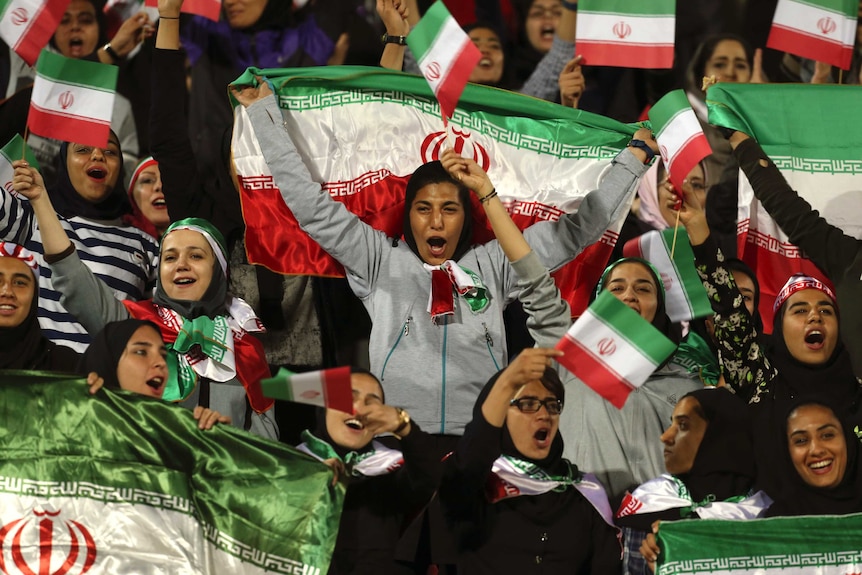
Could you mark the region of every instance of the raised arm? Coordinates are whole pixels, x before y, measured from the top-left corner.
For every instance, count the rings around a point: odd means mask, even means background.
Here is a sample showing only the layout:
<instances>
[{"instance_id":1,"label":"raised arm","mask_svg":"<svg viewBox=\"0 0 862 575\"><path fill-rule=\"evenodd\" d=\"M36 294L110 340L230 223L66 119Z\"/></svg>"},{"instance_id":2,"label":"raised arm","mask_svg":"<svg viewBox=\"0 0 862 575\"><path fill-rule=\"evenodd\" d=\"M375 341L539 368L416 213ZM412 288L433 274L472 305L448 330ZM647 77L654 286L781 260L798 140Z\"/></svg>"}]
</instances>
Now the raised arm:
<instances>
[{"instance_id":1,"label":"raised arm","mask_svg":"<svg viewBox=\"0 0 862 575\"><path fill-rule=\"evenodd\" d=\"M40 230L45 260L52 267L52 283L61 294L61 304L91 333L97 333L108 322L126 319L129 315L122 303L115 298L112 290L100 280L81 262L55 211L45 188L41 174L22 160L17 160L12 163L14 168L13 187L15 191L28 198Z\"/></svg>"},{"instance_id":2,"label":"raised arm","mask_svg":"<svg viewBox=\"0 0 862 575\"><path fill-rule=\"evenodd\" d=\"M377 12L386 29L386 34L391 39L384 43L384 47L380 62L380 66L384 68L398 71L402 71L406 46L397 42L393 42L392 39L407 36L410 31L410 25L408 21L410 15L407 3L403 1L391 0L377 0L376 4Z\"/></svg>"},{"instance_id":3,"label":"raised arm","mask_svg":"<svg viewBox=\"0 0 862 575\"><path fill-rule=\"evenodd\" d=\"M273 93L265 82L258 87L233 88L233 94L246 108L262 153L286 204L290 208L301 228L325 250L343 265L352 277L352 288L360 298L368 294L380 268L380 260L390 248L390 241L385 234L364 223L341 203L334 201L318 182L314 181L292 141Z\"/></svg>"},{"instance_id":4,"label":"raised arm","mask_svg":"<svg viewBox=\"0 0 862 575\"><path fill-rule=\"evenodd\" d=\"M441 162L450 174L473 191L483 206L499 245L518 277L520 292L519 296L529 317L527 323L532 336L538 345L552 347L570 325L570 312L568 304L561 297L560 293L548 271L530 247L520 230L513 222L488 176L475 161L463 158L448 148L441 157Z\"/></svg>"},{"instance_id":5,"label":"raised arm","mask_svg":"<svg viewBox=\"0 0 862 575\"><path fill-rule=\"evenodd\" d=\"M559 93L559 76L573 56L575 41L577 17L577 11L572 8L570 3L564 3L563 13L556 31L551 49L543 56L536 68L518 92L550 101L555 101Z\"/></svg>"},{"instance_id":6,"label":"raised arm","mask_svg":"<svg viewBox=\"0 0 862 575\"><path fill-rule=\"evenodd\" d=\"M738 393L746 400L757 401L766 385L774 378L774 371L758 341L758 334L752 317L745 306L744 298L737 287L732 274L724 265L725 257L710 234L704 210L693 195L685 195L677 206L674 199L668 200L668 207L680 210L680 223L685 226L695 255L695 266L708 294L714 312L715 330L720 365L726 382L734 392Z\"/></svg>"}]
</instances>

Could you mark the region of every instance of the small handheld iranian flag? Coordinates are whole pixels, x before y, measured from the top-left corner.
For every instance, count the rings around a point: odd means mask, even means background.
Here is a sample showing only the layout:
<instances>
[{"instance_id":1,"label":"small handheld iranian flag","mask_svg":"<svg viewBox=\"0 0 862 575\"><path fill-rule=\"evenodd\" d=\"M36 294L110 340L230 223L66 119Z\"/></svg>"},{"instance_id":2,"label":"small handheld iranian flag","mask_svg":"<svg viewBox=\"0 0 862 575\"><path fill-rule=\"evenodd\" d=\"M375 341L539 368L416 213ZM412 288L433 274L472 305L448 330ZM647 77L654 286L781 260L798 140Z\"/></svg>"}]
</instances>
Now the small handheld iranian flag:
<instances>
[{"instance_id":1,"label":"small handheld iranian flag","mask_svg":"<svg viewBox=\"0 0 862 575\"><path fill-rule=\"evenodd\" d=\"M624 256L645 259L655 266L661 275L665 290L665 300L667 314L673 322L686 321L696 318L711 315L713 311L705 289L694 266L694 255L689 242L687 234L684 229L680 229L677 235L676 244L672 250L674 231L671 227L662 231L651 231L631 240L625 244L623 251Z\"/></svg>"},{"instance_id":2,"label":"small handheld iranian flag","mask_svg":"<svg viewBox=\"0 0 862 575\"><path fill-rule=\"evenodd\" d=\"M16 134L0 151L0 184L9 194L18 195L12 188L12 182L14 171L11 164L15 160L25 159L32 167L38 169L39 165L32 151L20 135Z\"/></svg>"},{"instance_id":3,"label":"small handheld iranian flag","mask_svg":"<svg viewBox=\"0 0 862 575\"><path fill-rule=\"evenodd\" d=\"M684 181L697 163L713 152L696 116L683 90L674 90L663 97L649 110L649 116L654 128L661 155L671 181L677 190L682 190Z\"/></svg>"},{"instance_id":4,"label":"small handheld iranian flag","mask_svg":"<svg viewBox=\"0 0 862 575\"><path fill-rule=\"evenodd\" d=\"M857 0L778 0L766 47L786 52L814 60L828 63L846 70L850 68L857 28Z\"/></svg>"},{"instance_id":5,"label":"small handheld iranian flag","mask_svg":"<svg viewBox=\"0 0 862 575\"><path fill-rule=\"evenodd\" d=\"M29 129L40 136L99 147L107 146L117 79L117 67L89 61L69 58L43 50L36 67L37 74L33 87L28 123Z\"/></svg>"},{"instance_id":6,"label":"small handheld iranian flag","mask_svg":"<svg viewBox=\"0 0 862 575\"><path fill-rule=\"evenodd\" d=\"M275 377L261 380L261 385L265 396L272 398L329 408L352 414L353 410L353 397L350 368L346 366L318 371L297 374L281 367Z\"/></svg>"},{"instance_id":7,"label":"small handheld iranian flag","mask_svg":"<svg viewBox=\"0 0 862 575\"><path fill-rule=\"evenodd\" d=\"M42 48L46 45L57 28L68 5L70 0L0 0L0 37L31 67L36 61Z\"/></svg>"},{"instance_id":8,"label":"small handheld iranian flag","mask_svg":"<svg viewBox=\"0 0 862 575\"><path fill-rule=\"evenodd\" d=\"M623 406L629 394L642 385L658 366L675 351L676 346L652 325L605 289L572 326L555 348L566 353L558 361L565 367L595 391L619 409Z\"/></svg>"},{"instance_id":9,"label":"small handheld iranian flag","mask_svg":"<svg viewBox=\"0 0 862 575\"><path fill-rule=\"evenodd\" d=\"M181 12L191 14L200 15L209 19L218 22L222 5L221 0L185 0L182 5ZM158 7L158 0L146 0L145 5L149 7Z\"/></svg>"},{"instance_id":10,"label":"small handheld iranian flag","mask_svg":"<svg viewBox=\"0 0 862 575\"><path fill-rule=\"evenodd\" d=\"M675 0L580 0L576 34L576 53L583 56L590 65L656 69L673 67L675 30Z\"/></svg>"},{"instance_id":11,"label":"small handheld iranian flag","mask_svg":"<svg viewBox=\"0 0 862 575\"><path fill-rule=\"evenodd\" d=\"M419 67L438 100L444 121L452 116L458 101L471 73L481 58L481 53L451 15L441 0L434 3L407 37L407 43L417 59Z\"/></svg>"}]
</instances>

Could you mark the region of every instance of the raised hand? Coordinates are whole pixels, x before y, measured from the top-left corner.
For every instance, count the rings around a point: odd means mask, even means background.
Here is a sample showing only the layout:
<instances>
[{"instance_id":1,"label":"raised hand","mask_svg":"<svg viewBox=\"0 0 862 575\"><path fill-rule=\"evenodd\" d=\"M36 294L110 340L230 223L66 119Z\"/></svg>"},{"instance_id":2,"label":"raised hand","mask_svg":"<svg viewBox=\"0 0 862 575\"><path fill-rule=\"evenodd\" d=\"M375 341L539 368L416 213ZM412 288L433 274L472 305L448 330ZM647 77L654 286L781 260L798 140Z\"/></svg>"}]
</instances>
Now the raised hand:
<instances>
[{"instance_id":1,"label":"raised hand","mask_svg":"<svg viewBox=\"0 0 862 575\"><path fill-rule=\"evenodd\" d=\"M266 82L262 81L256 86L231 86L230 89L235 98L246 108L250 106L257 101L264 99L273 95L272 91Z\"/></svg>"},{"instance_id":2,"label":"raised hand","mask_svg":"<svg viewBox=\"0 0 862 575\"><path fill-rule=\"evenodd\" d=\"M14 191L22 195L31 201L38 201L43 195L47 196L43 179L39 171L32 167L24 160L15 160L11 163L14 170L12 183Z\"/></svg>"},{"instance_id":3,"label":"raised hand","mask_svg":"<svg viewBox=\"0 0 862 575\"><path fill-rule=\"evenodd\" d=\"M390 35L401 36L406 36L410 31L410 27L408 20L410 14L407 2L403 0L377 0L376 5L377 12L386 29L386 33Z\"/></svg>"},{"instance_id":4,"label":"raised hand","mask_svg":"<svg viewBox=\"0 0 862 575\"><path fill-rule=\"evenodd\" d=\"M110 42L111 46L120 58L126 57L139 44L145 39L153 35L155 29L148 15L145 11L141 11L127 19L121 26Z\"/></svg>"},{"instance_id":5,"label":"raised hand","mask_svg":"<svg viewBox=\"0 0 862 575\"><path fill-rule=\"evenodd\" d=\"M230 424L232 420L229 416L225 416L214 410L200 406L196 406L193 412L193 416L198 422L199 429L205 430L209 430L217 423Z\"/></svg>"},{"instance_id":6,"label":"raised hand","mask_svg":"<svg viewBox=\"0 0 862 575\"><path fill-rule=\"evenodd\" d=\"M454 178L476 193L480 200L493 191L494 187L485 171L473 160L462 157L450 148L445 150L440 159L443 166L450 174Z\"/></svg>"},{"instance_id":7,"label":"raised hand","mask_svg":"<svg viewBox=\"0 0 862 575\"><path fill-rule=\"evenodd\" d=\"M581 67L583 60L583 56L577 56L566 64L561 73L558 80L560 91L561 101L561 105L572 108L577 108L579 100L585 89L586 85L584 76Z\"/></svg>"}]
</instances>

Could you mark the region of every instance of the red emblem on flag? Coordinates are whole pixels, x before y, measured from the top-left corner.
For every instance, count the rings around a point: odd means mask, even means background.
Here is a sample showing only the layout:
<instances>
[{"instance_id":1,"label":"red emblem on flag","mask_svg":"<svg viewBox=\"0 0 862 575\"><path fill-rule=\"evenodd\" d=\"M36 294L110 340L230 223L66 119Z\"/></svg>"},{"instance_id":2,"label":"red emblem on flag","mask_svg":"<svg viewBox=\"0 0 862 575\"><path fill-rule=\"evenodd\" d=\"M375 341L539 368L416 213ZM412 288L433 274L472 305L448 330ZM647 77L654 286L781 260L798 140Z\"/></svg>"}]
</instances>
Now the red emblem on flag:
<instances>
[{"instance_id":1,"label":"red emblem on flag","mask_svg":"<svg viewBox=\"0 0 862 575\"><path fill-rule=\"evenodd\" d=\"M825 35L830 35L836 30L837 26L836 22L830 17L825 17L818 20L817 25L818 29Z\"/></svg>"},{"instance_id":2,"label":"red emblem on flag","mask_svg":"<svg viewBox=\"0 0 862 575\"><path fill-rule=\"evenodd\" d=\"M612 355L616 351L616 347L615 342L613 338L604 338L598 342L598 351L601 356L607 356Z\"/></svg>"},{"instance_id":3,"label":"red emblem on flag","mask_svg":"<svg viewBox=\"0 0 862 575\"><path fill-rule=\"evenodd\" d=\"M428 67L426 71L426 75L429 80L435 81L440 79L441 73L440 66L438 62L434 61Z\"/></svg>"},{"instance_id":4,"label":"red emblem on flag","mask_svg":"<svg viewBox=\"0 0 862 575\"><path fill-rule=\"evenodd\" d=\"M632 31L631 26L624 21L620 21L614 25L613 29L613 33L620 39L624 39L630 35Z\"/></svg>"},{"instance_id":5,"label":"red emblem on flag","mask_svg":"<svg viewBox=\"0 0 862 575\"><path fill-rule=\"evenodd\" d=\"M59 516L60 511L34 511L35 520L26 517L14 520L0 527L0 570L5 574L15 573L47 575L82 575L90 570L95 561L97 552L95 542L89 530L77 521L67 520L55 522L52 518ZM54 538L55 534L61 539L70 541L65 556L58 552L64 546L55 544ZM22 546L22 537L26 543ZM13 564L17 571L11 569Z\"/></svg>"},{"instance_id":6,"label":"red emblem on flag","mask_svg":"<svg viewBox=\"0 0 862 575\"><path fill-rule=\"evenodd\" d=\"M301 397L308 400L315 399L322 394L320 392L313 390L306 390L300 394L300 398Z\"/></svg>"},{"instance_id":7,"label":"red emblem on flag","mask_svg":"<svg viewBox=\"0 0 862 575\"><path fill-rule=\"evenodd\" d=\"M11 20L14 25L19 26L27 23L29 19L29 15L27 9L22 7L20 7L13 10L11 14Z\"/></svg>"},{"instance_id":8,"label":"red emblem on flag","mask_svg":"<svg viewBox=\"0 0 862 575\"><path fill-rule=\"evenodd\" d=\"M74 96L71 91L66 91L61 93L58 100L60 105L63 110L67 109L73 105L74 101Z\"/></svg>"},{"instance_id":9,"label":"red emblem on flag","mask_svg":"<svg viewBox=\"0 0 862 575\"><path fill-rule=\"evenodd\" d=\"M460 156L473 159L486 173L490 166L490 156L485 147L471 139L471 133L465 130L461 131L453 126L452 133L455 137L453 148ZM446 131L432 133L425 137L421 146L420 151L423 163L438 160L447 139Z\"/></svg>"}]
</instances>

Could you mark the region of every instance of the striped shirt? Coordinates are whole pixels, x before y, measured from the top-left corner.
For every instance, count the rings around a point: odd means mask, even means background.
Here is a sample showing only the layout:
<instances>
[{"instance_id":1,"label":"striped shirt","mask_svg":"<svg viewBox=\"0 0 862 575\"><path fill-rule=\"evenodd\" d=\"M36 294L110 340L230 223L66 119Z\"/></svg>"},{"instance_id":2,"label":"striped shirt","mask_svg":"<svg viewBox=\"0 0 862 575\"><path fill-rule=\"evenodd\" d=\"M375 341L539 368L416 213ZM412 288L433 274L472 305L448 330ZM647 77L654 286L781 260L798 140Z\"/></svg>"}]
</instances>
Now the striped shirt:
<instances>
[{"instance_id":1,"label":"striped shirt","mask_svg":"<svg viewBox=\"0 0 862 575\"><path fill-rule=\"evenodd\" d=\"M155 239L141 230L125 224L120 220L92 220L79 217L65 218L59 216L62 225L85 265L113 291L118 300L139 300L149 298L152 294L147 292L147 286L154 285L158 250ZM39 321L44 334L50 340L82 353L92 340L84 328L60 303L60 293L54 289L51 279L52 272L42 256L44 250L32 208L27 200L3 190L0 208L0 239L23 245L35 254L40 266L39 299Z\"/></svg>"}]
</instances>

